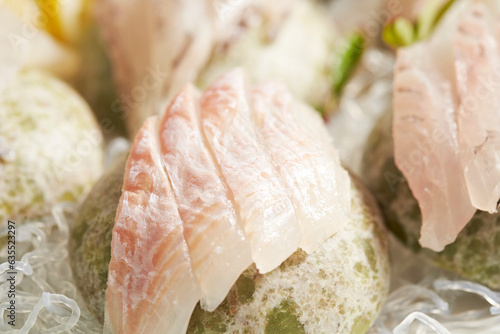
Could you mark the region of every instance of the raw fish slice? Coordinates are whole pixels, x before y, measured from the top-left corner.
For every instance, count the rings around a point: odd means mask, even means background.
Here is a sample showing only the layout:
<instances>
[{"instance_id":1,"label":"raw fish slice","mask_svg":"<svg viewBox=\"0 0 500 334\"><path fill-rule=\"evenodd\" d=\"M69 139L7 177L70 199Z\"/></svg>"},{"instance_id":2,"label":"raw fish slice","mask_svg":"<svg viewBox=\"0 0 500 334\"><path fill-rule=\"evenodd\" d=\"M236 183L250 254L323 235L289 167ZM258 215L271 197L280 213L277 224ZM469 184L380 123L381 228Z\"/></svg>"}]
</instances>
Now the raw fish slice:
<instances>
[{"instance_id":1,"label":"raw fish slice","mask_svg":"<svg viewBox=\"0 0 500 334\"><path fill-rule=\"evenodd\" d=\"M294 99L291 104L291 112L301 130L305 132L310 138L314 140L317 145L322 147L336 163L334 168L337 185L339 192L342 197L338 199L344 212L351 212L351 201L350 199L351 179L346 170L342 167L338 151L334 147L332 138L326 128L323 120L319 113L311 109L308 105Z\"/></svg>"},{"instance_id":2,"label":"raw fish slice","mask_svg":"<svg viewBox=\"0 0 500 334\"><path fill-rule=\"evenodd\" d=\"M308 253L312 253L328 238L349 221L348 214L350 207L350 194L349 189L339 189L337 172L341 167L321 145L301 130L291 111L292 105L292 97L283 86L277 83L268 83L255 88L252 92L252 117L267 150L269 151L290 194L295 207L302 233L302 239L299 246ZM347 172L343 172L348 179Z\"/></svg>"},{"instance_id":3,"label":"raw fish slice","mask_svg":"<svg viewBox=\"0 0 500 334\"><path fill-rule=\"evenodd\" d=\"M422 214L422 223L420 244L435 251L440 251L448 244L454 241L457 235L476 211L470 202L460 161L455 118L456 101L455 74L453 66L452 37L464 8L464 2L455 4L449 11L430 39L407 48L399 50L395 67L393 132L396 164L405 176L414 195L418 201Z\"/></svg>"},{"instance_id":4,"label":"raw fish slice","mask_svg":"<svg viewBox=\"0 0 500 334\"><path fill-rule=\"evenodd\" d=\"M245 96L243 72L238 69L225 74L215 81L205 92L201 101L201 112L203 129L224 177L232 193L246 233L251 245L252 255L253 260L261 273L266 273L277 267L297 249L301 236L300 230L293 206L271 160L267 155L257 138L249 117L249 107Z\"/></svg>"},{"instance_id":5,"label":"raw fish slice","mask_svg":"<svg viewBox=\"0 0 500 334\"><path fill-rule=\"evenodd\" d=\"M252 264L250 245L234 209L231 197L207 148L201 133L196 112L198 102L194 96L194 88L189 85L175 97L169 108L167 109L160 127L160 141L161 151L178 205L184 228L184 234L188 247L194 270L202 291L201 307L212 312L226 296L228 292L243 271Z\"/></svg>"},{"instance_id":6,"label":"raw fish slice","mask_svg":"<svg viewBox=\"0 0 500 334\"><path fill-rule=\"evenodd\" d=\"M452 243L458 234L471 218L475 211L471 205L458 155L458 144L456 140L456 128L454 120L454 106L450 87L446 82L427 77L424 71L411 65L414 60L409 60L418 53L407 54L400 51L395 69L394 113L393 128L395 159L396 164L407 180L414 196L418 200L422 215L422 223L420 244L435 251L441 251L445 245Z\"/></svg>"},{"instance_id":7,"label":"raw fish slice","mask_svg":"<svg viewBox=\"0 0 500 334\"><path fill-rule=\"evenodd\" d=\"M337 166L336 170L337 180L340 189L350 192L350 178L348 173L342 168L338 151L334 147L332 138L326 129L325 124L319 113L311 109L307 104L294 100L291 104L291 112L301 130L305 132L308 136L316 142L316 144L322 146L323 150L327 151L333 159L337 162L336 166ZM350 209L346 210L350 212Z\"/></svg>"},{"instance_id":8,"label":"raw fish slice","mask_svg":"<svg viewBox=\"0 0 500 334\"><path fill-rule=\"evenodd\" d=\"M496 211L500 195L500 57L498 27L499 13L488 7L484 3L474 2L463 16L458 28L454 42L454 49L456 57L455 63L457 75L457 84L461 103L457 113L458 136L460 147L461 159L465 173L465 177L472 205L478 209L492 213Z\"/></svg>"},{"instance_id":9,"label":"raw fish slice","mask_svg":"<svg viewBox=\"0 0 500 334\"><path fill-rule=\"evenodd\" d=\"M108 283L106 294L106 328L117 333L184 333L193 310L200 297L200 290L192 270L186 243L183 237L183 229L173 194L158 151L157 134L157 117L146 119L135 140L127 164L121 197L113 230L111 260L109 264Z\"/></svg>"},{"instance_id":10,"label":"raw fish slice","mask_svg":"<svg viewBox=\"0 0 500 334\"><path fill-rule=\"evenodd\" d=\"M130 133L135 134L144 120L148 117L163 112L171 98L188 82L194 80L208 59L214 42L214 24L216 19L214 1L185 0L179 1L129 0L101 0L96 2L95 10L100 26L99 30L106 44L113 66L113 75L120 94L120 103L118 107L123 108L126 114L126 124ZM232 10L233 6L227 6Z\"/></svg>"},{"instance_id":11,"label":"raw fish slice","mask_svg":"<svg viewBox=\"0 0 500 334\"><path fill-rule=\"evenodd\" d=\"M445 245L452 243L458 234L471 218L475 211L470 201L459 158L455 116L454 77L451 41L451 34L456 27L460 5L449 12L430 40L399 50L395 67L394 92L394 106L393 129L395 161L407 180L414 196L418 200L422 215L422 223L420 244L435 251L441 251Z\"/></svg>"}]
</instances>

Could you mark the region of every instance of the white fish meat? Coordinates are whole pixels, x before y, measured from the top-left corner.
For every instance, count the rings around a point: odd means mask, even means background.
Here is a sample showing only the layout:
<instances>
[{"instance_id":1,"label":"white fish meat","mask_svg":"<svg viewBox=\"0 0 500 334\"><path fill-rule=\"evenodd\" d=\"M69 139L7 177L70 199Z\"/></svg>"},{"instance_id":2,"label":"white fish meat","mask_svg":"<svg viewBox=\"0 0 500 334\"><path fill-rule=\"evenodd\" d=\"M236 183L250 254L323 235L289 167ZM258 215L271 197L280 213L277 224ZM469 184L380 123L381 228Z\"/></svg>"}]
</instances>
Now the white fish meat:
<instances>
[{"instance_id":1,"label":"white fish meat","mask_svg":"<svg viewBox=\"0 0 500 334\"><path fill-rule=\"evenodd\" d=\"M246 233L251 245L253 260L261 273L265 273L277 267L297 249L301 238L301 231L290 199L276 170L257 138L250 120L250 110L245 93L243 72L238 69L230 72L222 76L209 86L202 96L201 105L201 116L203 129L224 177L232 193Z\"/></svg>"},{"instance_id":2,"label":"white fish meat","mask_svg":"<svg viewBox=\"0 0 500 334\"><path fill-rule=\"evenodd\" d=\"M340 229L349 221L348 215L350 207L350 188L340 188L336 171L340 168L339 164L321 142L323 138L316 140L301 129L292 112L293 102L292 98L284 86L278 83L267 83L254 88L251 95L252 113L254 123L282 178L291 196L302 232L302 238L299 246L308 253L312 253L328 238ZM344 170L344 177L350 179ZM350 184L349 180L346 185Z\"/></svg>"},{"instance_id":3,"label":"white fish meat","mask_svg":"<svg viewBox=\"0 0 500 334\"><path fill-rule=\"evenodd\" d=\"M213 20L215 8L211 0L196 1L190 0L177 1L123 0L101 0L96 3L96 10L104 40L113 63L113 73L121 101L111 107L116 110L123 109L126 116L126 123L130 134L134 135L144 120L149 116L161 114L167 105L169 99L188 82L194 80L209 56L214 37Z\"/></svg>"},{"instance_id":4,"label":"white fish meat","mask_svg":"<svg viewBox=\"0 0 500 334\"><path fill-rule=\"evenodd\" d=\"M462 6L456 6L447 16L429 40L399 50L395 67L393 129L395 162L406 178L414 196L418 200L422 215L422 223L420 244L435 251L440 251L448 244L452 243L458 234L471 218L475 211L470 201L459 156L459 148L455 115L457 105L453 65L452 44L452 35L457 24L458 13L462 12Z\"/></svg>"},{"instance_id":5,"label":"white fish meat","mask_svg":"<svg viewBox=\"0 0 500 334\"><path fill-rule=\"evenodd\" d=\"M213 160L200 130L197 110L199 106L194 87L188 85L173 100L163 117L160 127L160 144L162 156L171 181L183 223L185 236L193 266L202 292L201 303L202 308L212 311L221 303L234 283L245 269L252 264L250 245L235 210L230 194L221 177L218 167Z\"/></svg>"},{"instance_id":6,"label":"white fish meat","mask_svg":"<svg viewBox=\"0 0 500 334\"><path fill-rule=\"evenodd\" d=\"M492 5L488 6L485 2L473 2L469 6L467 11L463 14L454 39L454 48L457 85L460 103L457 113L458 135L460 147L460 155L470 198L472 203L475 208L492 213L496 212L498 203L500 199L500 122L500 64L500 11Z\"/></svg>"},{"instance_id":7,"label":"white fish meat","mask_svg":"<svg viewBox=\"0 0 500 334\"><path fill-rule=\"evenodd\" d=\"M157 118L148 118L134 141L127 164L122 193L113 230L106 297L105 322L106 330L116 333L169 333L176 334L185 332L192 312L201 295L197 281L193 272L187 246L183 236L183 227L166 173L162 165L157 139Z\"/></svg>"}]
</instances>

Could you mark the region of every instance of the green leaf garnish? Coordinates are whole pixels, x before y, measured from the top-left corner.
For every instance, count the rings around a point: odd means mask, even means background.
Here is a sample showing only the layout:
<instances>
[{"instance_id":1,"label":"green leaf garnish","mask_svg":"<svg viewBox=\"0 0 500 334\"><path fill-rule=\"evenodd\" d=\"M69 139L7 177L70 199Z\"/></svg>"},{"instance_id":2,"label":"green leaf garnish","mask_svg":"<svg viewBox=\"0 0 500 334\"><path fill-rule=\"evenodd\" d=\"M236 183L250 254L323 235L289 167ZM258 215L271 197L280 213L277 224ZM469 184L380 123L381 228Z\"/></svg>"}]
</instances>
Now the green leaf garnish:
<instances>
[{"instance_id":1,"label":"green leaf garnish","mask_svg":"<svg viewBox=\"0 0 500 334\"><path fill-rule=\"evenodd\" d=\"M428 0L414 24L407 19L402 17L395 18L395 20L386 24L383 30L382 38L386 44L395 48L407 46L424 39L428 38L439 23L445 14L455 1L456 0L448 0L443 5L441 0Z\"/></svg>"},{"instance_id":2,"label":"green leaf garnish","mask_svg":"<svg viewBox=\"0 0 500 334\"><path fill-rule=\"evenodd\" d=\"M410 21L402 17L398 17L394 22L393 29L395 33L395 36L399 43L404 46L412 44L415 40L416 33L414 27Z\"/></svg>"},{"instance_id":3,"label":"green leaf garnish","mask_svg":"<svg viewBox=\"0 0 500 334\"><path fill-rule=\"evenodd\" d=\"M339 97L348 80L354 71L360 59L364 49L364 39L360 32L355 32L344 40L338 50L337 58L338 60L334 65L332 69L333 77L333 90L336 97Z\"/></svg>"}]
</instances>

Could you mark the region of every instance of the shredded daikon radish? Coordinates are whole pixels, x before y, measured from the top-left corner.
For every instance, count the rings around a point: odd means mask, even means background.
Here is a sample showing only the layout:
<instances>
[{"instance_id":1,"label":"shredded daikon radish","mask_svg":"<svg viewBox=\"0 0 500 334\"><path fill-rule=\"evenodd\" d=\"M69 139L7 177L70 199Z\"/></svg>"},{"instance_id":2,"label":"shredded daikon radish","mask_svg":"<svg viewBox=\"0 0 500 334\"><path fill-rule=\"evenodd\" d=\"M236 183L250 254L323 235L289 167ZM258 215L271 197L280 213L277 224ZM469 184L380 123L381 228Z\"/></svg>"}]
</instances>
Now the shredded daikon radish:
<instances>
[{"instance_id":1,"label":"shredded daikon radish","mask_svg":"<svg viewBox=\"0 0 500 334\"><path fill-rule=\"evenodd\" d=\"M14 270L9 270L9 265L7 261L7 243L0 250L0 304L0 333L34 333L39 332L62 333L101 333L102 329L86 309L73 280L69 263L67 247L69 236L69 226L74 208L74 204L60 204L53 207L52 215L38 221L15 222L16 230L16 261ZM16 313L14 330L8 323L11 319L7 317L10 300L8 293L11 284L6 279L12 275L8 272L15 272L15 301ZM8 230L4 227L0 229L0 240L6 238Z\"/></svg>"},{"instance_id":2,"label":"shredded daikon radish","mask_svg":"<svg viewBox=\"0 0 500 334\"><path fill-rule=\"evenodd\" d=\"M410 325L414 320L418 320L439 334L451 334L446 328L442 326L439 322L423 313L419 312L413 312L406 317L393 331L394 334L405 334L409 332Z\"/></svg>"},{"instance_id":3,"label":"shredded daikon radish","mask_svg":"<svg viewBox=\"0 0 500 334\"><path fill-rule=\"evenodd\" d=\"M433 285L436 290L460 290L476 294L481 296L493 306L496 308L500 308L500 294L493 291L488 288L476 283L471 282L467 281L452 281L444 279L439 279L434 282Z\"/></svg>"}]
</instances>

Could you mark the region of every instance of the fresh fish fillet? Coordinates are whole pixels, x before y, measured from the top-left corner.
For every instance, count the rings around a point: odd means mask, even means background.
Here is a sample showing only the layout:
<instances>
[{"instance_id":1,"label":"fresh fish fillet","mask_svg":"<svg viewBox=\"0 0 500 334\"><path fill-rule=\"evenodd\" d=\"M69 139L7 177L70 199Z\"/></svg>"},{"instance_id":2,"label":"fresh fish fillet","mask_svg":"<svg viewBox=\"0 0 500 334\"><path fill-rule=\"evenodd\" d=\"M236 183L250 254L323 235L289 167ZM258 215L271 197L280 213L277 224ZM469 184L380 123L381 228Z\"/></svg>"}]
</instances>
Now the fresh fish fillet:
<instances>
[{"instance_id":1,"label":"fresh fish fillet","mask_svg":"<svg viewBox=\"0 0 500 334\"><path fill-rule=\"evenodd\" d=\"M329 154L332 159L336 162L334 166L334 171L336 182L340 197L338 199L340 206L344 212L349 213L351 212L351 197L350 193L351 185L351 179L348 172L342 167L338 151L335 149L332 137L330 135L327 130L324 122L319 113L313 110L306 104L296 100L291 101L291 112L301 130L307 134L310 138L314 140L316 144Z\"/></svg>"},{"instance_id":2,"label":"fresh fish fillet","mask_svg":"<svg viewBox=\"0 0 500 334\"><path fill-rule=\"evenodd\" d=\"M475 211L470 201L460 161L455 118L456 100L455 96L453 62L451 48L451 36L456 26L456 16L451 16L439 27L430 40L399 50L395 67L394 88L394 106L393 129L395 161L407 180L414 196L418 200L422 215L422 223L420 244L435 251L440 251L455 240L457 235L471 218Z\"/></svg>"},{"instance_id":3,"label":"fresh fish fillet","mask_svg":"<svg viewBox=\"0 0 500 334\"><path fill-rule=\"evenodd\" d=\"M189 85L176 96L164 115L160 128L160 143L162 156L171 181L184 227L184 234L189 250L194 270L202 291L201 306L211 312L221 303L239 276L252 262L250 246L234 208L232 197L221 178L219 170L206 146L205 141L201 133L196 108L200 108L195 97L195 89Z\"/></svg>"},{"instance_id":4,"label":"fresh fish fillet","mask_svg":"<svg viewBox=\"0 0 500 334\"><path fill-rule=\"evenodd\" d=\"M123 0L98 0L95 5L95 11L101 33L113 66L113 74L120 97L120 103L111 108L121 107L127 116L125 120L129 133L135 135L144 120L149 116L155 115L164 111L170 99L188 82L194 80L209 58L215 36L214 26L215 12L214 1L185 0L179 1Z\"/></svg>"},{"instance_id":5,"label":"fresh fish fillet","mask_svg":"<svg viewBox=\"0 0 500 334\"><path fill-rule=\"evenodd\" d=\"M324 147L320 142L313 139L304 131L300 127L292 113L292 98L283 85L276 83L267 83L259 86L252 90L252 116L254 123L282 178L291 196L302 232L302 239L299 246L308 253L314 252L328 238L349 221L350 198L349 188L345 189L339 188L337 171L342 170L344 177L349 178L346 172Z\"/></svg>"},{"instance_id":6,"label":"fresh fish fillet","mask_svg":"<svg viewBox=\"0 0 500 334\"><path fill-rule=\"evenodd\" d=\"M201 102L201 114L203 130L224 177L234 197L235 203L243 224L245 232L250 242L252 251L252 258L261 273L266 273L277 267L297 249L301 238L300 228L291 201L277 172L276 168L258 140L250 120L248 103L245 94L243 72L238 69L225 74L215 81L203 94Z\"/></svg>"},{"instance_id":7,"label":"fresh fish fillet","mask_svg":"<svg viewBox=\"0 0 500 334\"><path fill-rule=\"evenodd\" d=\"M454 41L455 63L458 90L461 102L457 112L458 137L460 146L460 155L464 170L468 190L472 204L478 209L492 213L496 211L500 196L500 125L499 121L500 117L500 36L499 32L500 24L500 12L482 2L474 2L464 14L458 27Z\"/></svg>"},{"instance_id":8,"label":"fresh fish fillet","mask_svg":"<svg viewBox=\"0 0 500 334\"><path fill-rule=\"evenodd\" d=\"M115 333L169 333L176 334L185 332L192 312L200 297L199 286L193 273L186 243L183 236L183 229L173 194L158 151L157 134L157 117L146 119L135 140L127 164L122 193L113 230L111 260L109 264L108 283L106 294L105 328Z\"/></svg>"}]
</instances>

